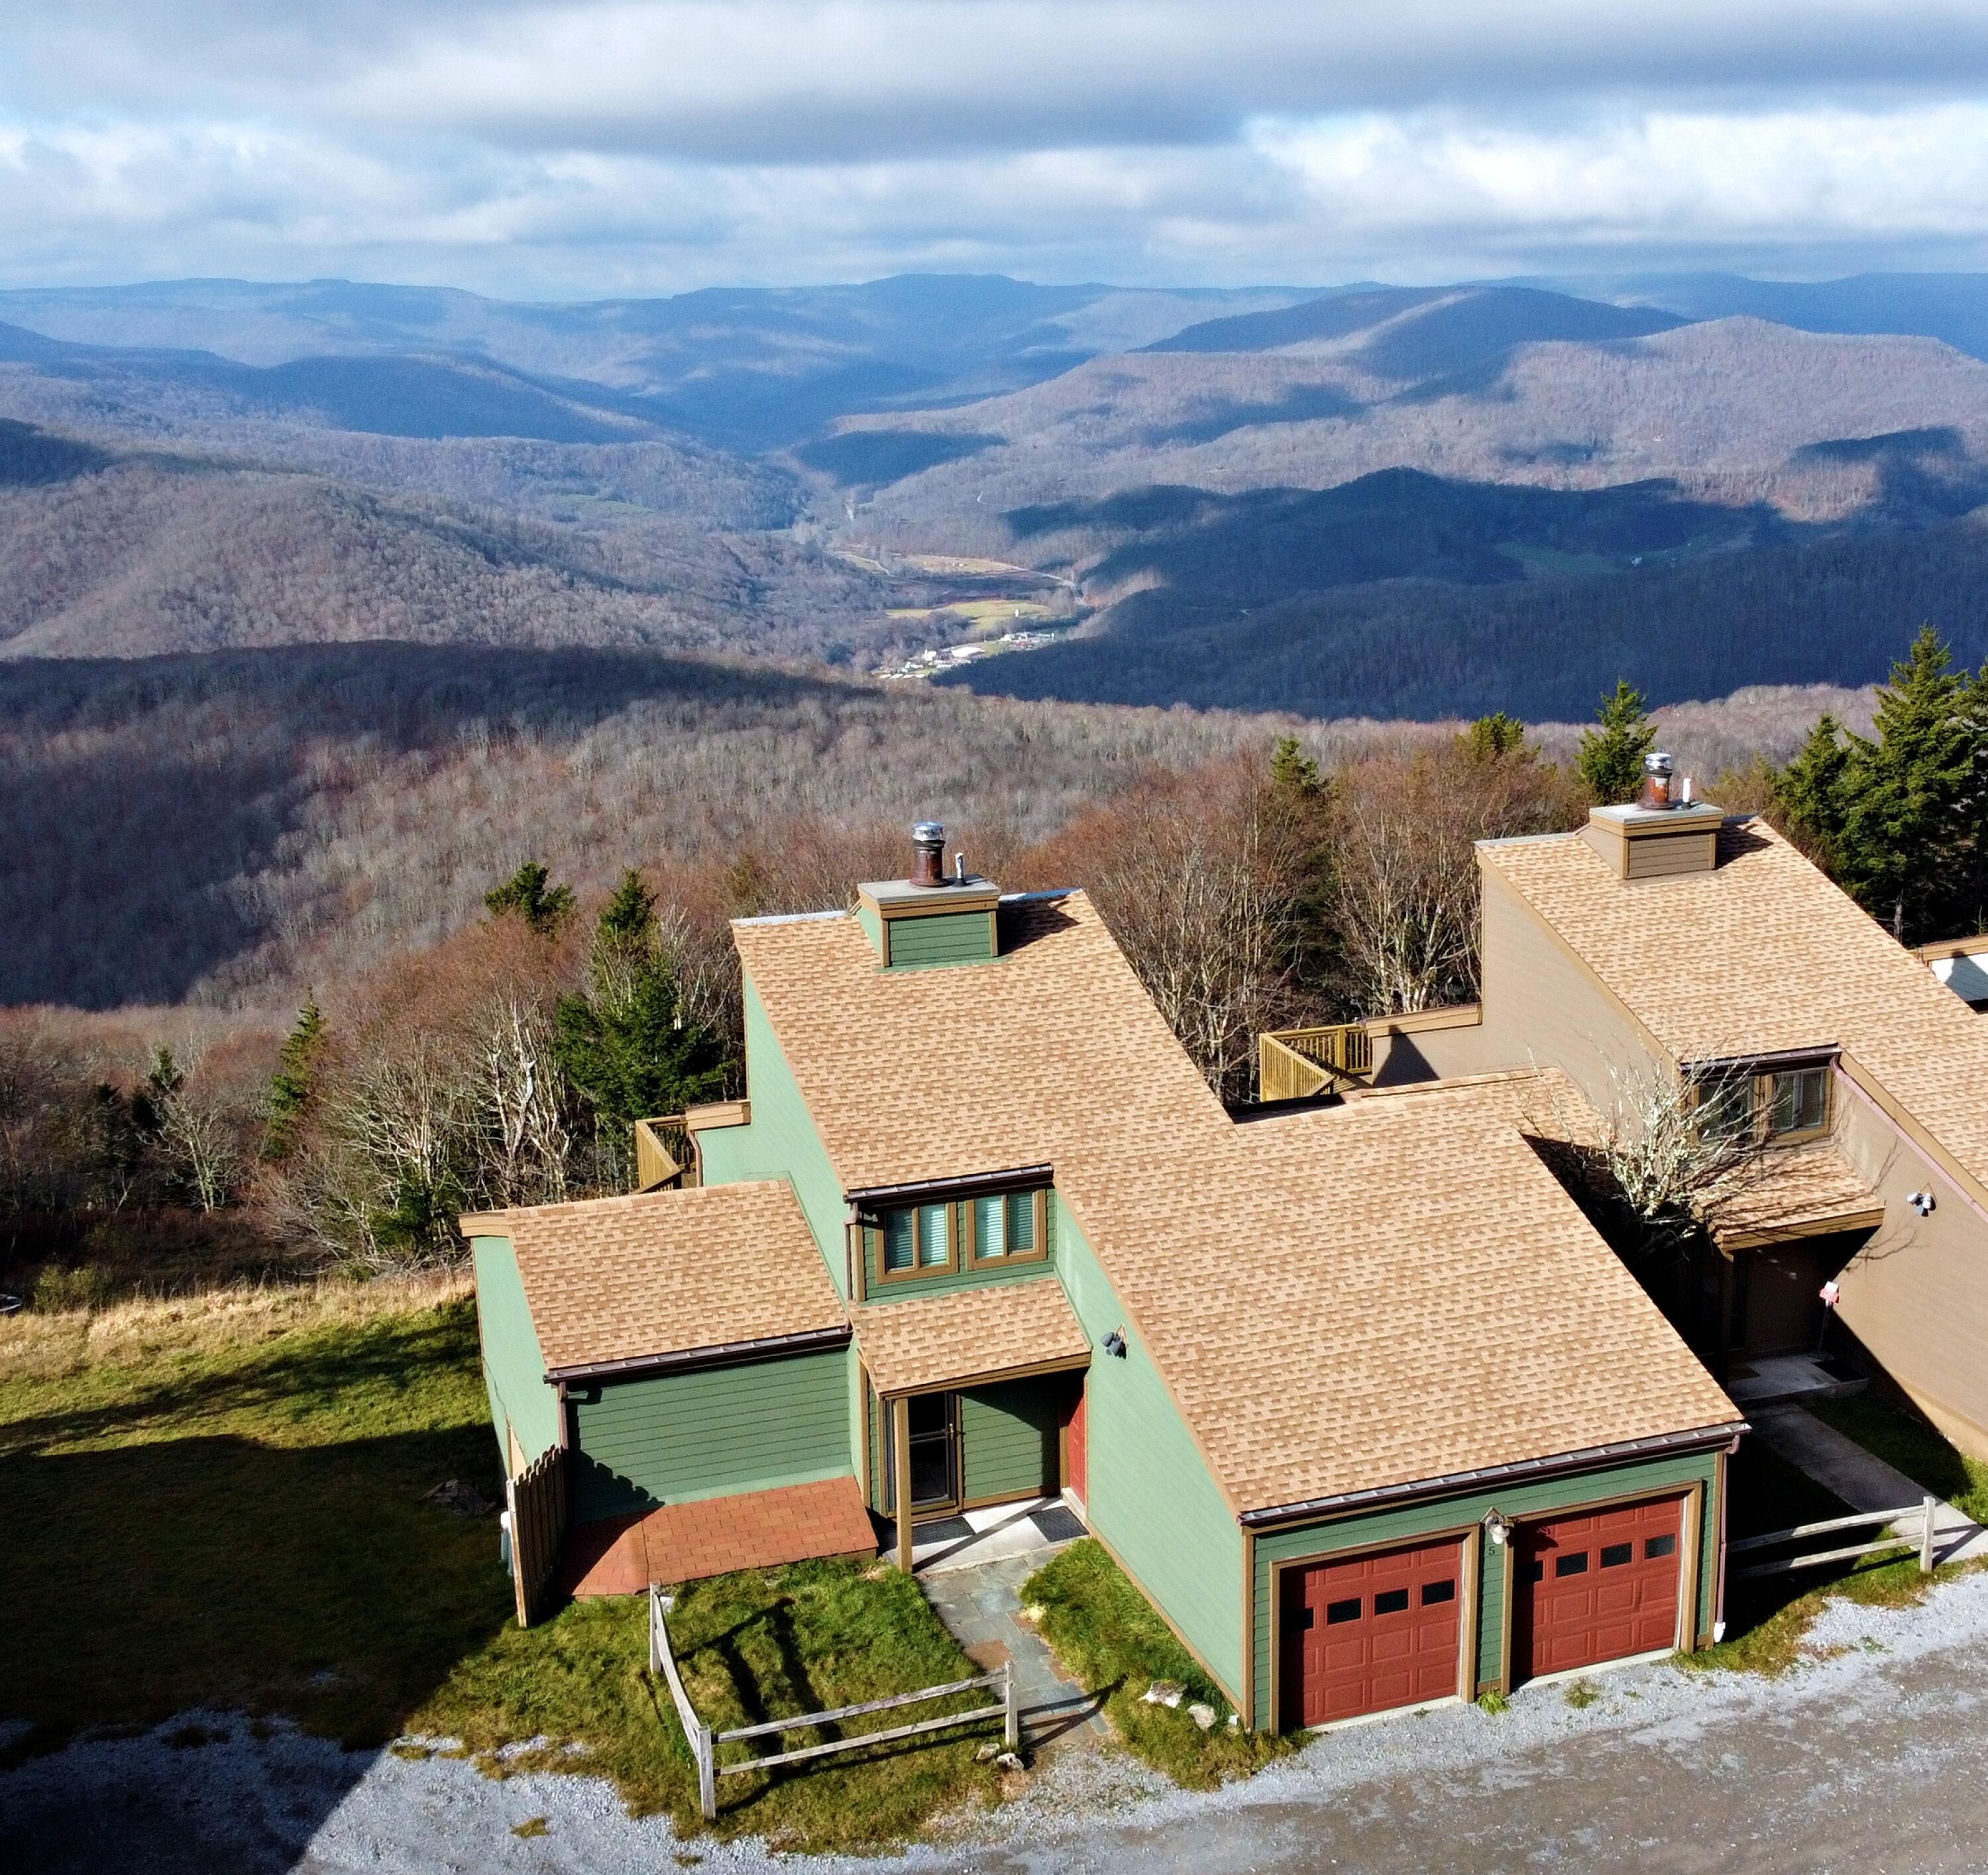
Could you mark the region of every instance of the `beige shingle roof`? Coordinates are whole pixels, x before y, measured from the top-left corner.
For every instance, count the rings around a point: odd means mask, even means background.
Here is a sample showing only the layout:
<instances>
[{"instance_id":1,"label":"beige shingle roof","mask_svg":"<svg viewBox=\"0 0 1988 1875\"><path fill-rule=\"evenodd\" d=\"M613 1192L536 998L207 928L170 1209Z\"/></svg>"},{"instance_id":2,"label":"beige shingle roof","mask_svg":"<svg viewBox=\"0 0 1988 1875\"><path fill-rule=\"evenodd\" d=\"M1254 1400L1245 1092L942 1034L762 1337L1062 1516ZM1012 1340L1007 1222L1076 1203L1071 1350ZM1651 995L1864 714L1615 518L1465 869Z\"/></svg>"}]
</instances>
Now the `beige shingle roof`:
<instances>
[{"instance_id":1,"label":"beige shingle roof","mask_svg":"<svg viewBox=\"0 0 1988 1875\"><path fill-rule=\"evenodd\" d=\"M1579 1105L1570 1086L1524 1074L1237 1126L1208 1090L1136 980L1084 895L1003 907L1004 958L990 965L884 973L853 917L736 926L741 955L845 1190L1047 1163L1235 1508L1261 1508L1732 1422L1739 1416L1581 1217L1519 1130L1530 1103L1550 1129L1553 1098Z\"/></svg>"},{"instance_id":2,"label":"beige shingle roof","mask_svg":"<svg viewBox=\"0 0 1988 1875\"><path fill-rule=\"evenodd\" d=\"M1826 1142L1770 1150L1753 1157L1736 1171L1731 1191L1712 1194L1704 1214L1716 1242L1728 1250L1760 1243L1874 1225L1882 1221L1883 1207L1880 1195Z\"/></svg>"},{"instance_id":3,"label":"beige shingle roof","mask_svg":"<svg viewBox=\"0 0 1988 1875\"><path fill-rule=\"evenodd\" d=\"M465 1236L504 1236L511 1241L546 1367L553 1371L816 1333L844 1326L844 1312L790 1186L770 1181L673 1191L465 1216L460 1225Z\"/></svg>"},{"instance_id":4,"label":"beige shingle roof","mask_svg":"<svg viewBox=\"0 0 1988 1875\"><path fill-rule=\"evenodd\" d=\"M1046 1277L866 1306L854 1312L855 1333L862 1359L880 1394L942 1388L1019 1368L1080 1363L1089 1354L1089 1343L1059 1281Z\"/></svg>"},{"instance_id":5,"label":"beige shingle roof","mask_svg":"<svg viewBox=\"0 0 1988 1875\"><path fill-rule=\"evenodd\" d=\"M1718 867L1709 873L1625 882L1577 835L1484 845L1479 851L1679 1062L1836 1046L1883 1086L1976 1181L1988 1184L1988 1025L1772 829L1757 821L1729 823L1719 837Z\"/></svg>"}]
</instances>

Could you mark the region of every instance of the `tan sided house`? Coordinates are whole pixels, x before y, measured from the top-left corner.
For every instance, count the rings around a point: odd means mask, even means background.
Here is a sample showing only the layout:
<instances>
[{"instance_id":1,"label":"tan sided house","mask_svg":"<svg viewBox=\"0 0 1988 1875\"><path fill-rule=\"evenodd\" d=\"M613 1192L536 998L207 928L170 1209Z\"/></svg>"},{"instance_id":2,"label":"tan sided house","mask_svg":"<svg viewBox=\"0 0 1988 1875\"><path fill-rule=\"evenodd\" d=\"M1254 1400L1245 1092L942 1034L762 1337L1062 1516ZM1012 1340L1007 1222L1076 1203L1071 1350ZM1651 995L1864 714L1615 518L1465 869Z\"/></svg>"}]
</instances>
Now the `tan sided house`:
<instances>
[{"instance_id":1,"label":"tan sided house","mask_svg":"<svg viewBox=\"0 0 1988 1875\"><path fill-rule=\"evenodd\" d=\"M1595 810L1583 833L1482 844L1482 1005L1361 1025L1358 1074L1317 1067L1318 1041L1303 1032L1262 1042L1270 1074L1347 1090L1412 1083L1524 1064L1562 1070L1604 1115L1650 1076L1717 1094L1750 1118L1764 1147L1753 1174L1709 1220L1718 1255L1675 1315L1736 1399L1749 1404L1827 1387L1852 1371L1888 1374L1958 1446L1988 1458L1988 1024L1972 1006L1985 981L1970 961L1988 945L1975 939L1908 952L1770 827L1702 804L1669 806L1663 757L1655 757L1650 805ZM1822 1290L1833 1282L1841 1293L1838 1319L1826 1320Z\"/></svg>"},{"instance_id":2,"label":"tan sided house","mask_svg":"<svg viewBox=\"0 0 1988 1875\"><path fill-rule=\"evenodd\" d=\"M1232 1117L1201 1079L1082 891L1004 896L985 880L942 877L942 833L923 827L918 880L866 886L850 913L741 921L749 1099L687 1115L647 1194L469 1218L493 1420L513 1480L556 1480L570 1552L637 1541L655 1579L875 1544L910 1562L914 1525L972 1506L1058 1493L1148 1596L1253 1727L1307 1727L1509 1687L1526 1679L1707 1643L1719 1618L1724 1464L1742 1416L1569 1198L1537 1149L1543 1118L1580 1106L1572 1072L1509 1059L1461 1079Z\"/></svg>"}]
</instances>

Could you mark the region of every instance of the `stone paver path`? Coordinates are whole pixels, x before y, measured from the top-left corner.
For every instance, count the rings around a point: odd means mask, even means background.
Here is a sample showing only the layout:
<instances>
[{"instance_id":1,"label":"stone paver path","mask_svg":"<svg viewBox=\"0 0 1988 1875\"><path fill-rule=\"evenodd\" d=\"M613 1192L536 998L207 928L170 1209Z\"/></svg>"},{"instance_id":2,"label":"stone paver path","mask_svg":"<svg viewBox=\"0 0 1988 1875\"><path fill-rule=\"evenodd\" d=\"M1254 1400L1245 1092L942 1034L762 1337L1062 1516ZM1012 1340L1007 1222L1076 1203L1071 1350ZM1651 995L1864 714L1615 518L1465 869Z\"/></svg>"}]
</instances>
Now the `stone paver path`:
<instances>
[{"instance_id":1,"label":"stone paver path","mask_svg":"<svg viewBox=\"0 0 1988 1875\"><path fill-rule=\"evenodd\" d=\"M1021 1618L1021 1584L1047 1560L1047 1552L1039 1551L920 1577L926 1596L949 1631L985 1671L1013 1661L1025 1744L1038 1748L1060 1740L1102 1739L1109 1731L1095 1702L1063 1674L1050 1648L1031 1623Z\"/></svg>"},{"instance_id":2,"label":"stone paver path","mask_svg":"<svg viewBox=\"0 0 1988 1875\"><path fill-rule=\"evenodd\" d=\"M1784 1405L1755 1410L1750 1416L1756 1435L1783 1458L1856 1510L1873 1512L1917 1505L1925 1494L1925 1488L1859 1444L1798 1406ZM1935 1558L1940 1564L1988 1556L1988 1533L1952 1504L1940 1501L1935 1512Z\"/></svg>"}]
</instances>

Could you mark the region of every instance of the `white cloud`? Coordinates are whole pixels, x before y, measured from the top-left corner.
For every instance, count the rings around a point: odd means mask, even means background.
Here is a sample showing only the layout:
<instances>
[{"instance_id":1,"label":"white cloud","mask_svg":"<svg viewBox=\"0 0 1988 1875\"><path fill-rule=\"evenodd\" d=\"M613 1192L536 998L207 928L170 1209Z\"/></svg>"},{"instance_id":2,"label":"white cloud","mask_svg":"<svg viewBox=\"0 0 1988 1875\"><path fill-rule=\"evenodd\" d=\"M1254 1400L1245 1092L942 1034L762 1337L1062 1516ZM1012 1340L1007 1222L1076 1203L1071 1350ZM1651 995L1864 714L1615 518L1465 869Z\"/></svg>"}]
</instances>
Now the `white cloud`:
<instances>
[{"instance_id":1,"label":"white cloud","mask_svg":"<svg viewBox=\"0 0 1988 1875\"><path fill-rule=\"evenodd\" d=\"M1201 0L353 0L327 8L216 0L198 12L166 0L73 0L0 25L0 278L112 279L190 273L367 273L551 295L862 276L906 268L995 268L1042 277L1175 282L1403 278L1671 260L1809 272L1878 264L1978 265L1988 248L1988 10L1974 0L1675 0L1662 9L1567 0L1464 5L1451 0L1266 0L1217 8Z\"/></svg>"}]
</instances>

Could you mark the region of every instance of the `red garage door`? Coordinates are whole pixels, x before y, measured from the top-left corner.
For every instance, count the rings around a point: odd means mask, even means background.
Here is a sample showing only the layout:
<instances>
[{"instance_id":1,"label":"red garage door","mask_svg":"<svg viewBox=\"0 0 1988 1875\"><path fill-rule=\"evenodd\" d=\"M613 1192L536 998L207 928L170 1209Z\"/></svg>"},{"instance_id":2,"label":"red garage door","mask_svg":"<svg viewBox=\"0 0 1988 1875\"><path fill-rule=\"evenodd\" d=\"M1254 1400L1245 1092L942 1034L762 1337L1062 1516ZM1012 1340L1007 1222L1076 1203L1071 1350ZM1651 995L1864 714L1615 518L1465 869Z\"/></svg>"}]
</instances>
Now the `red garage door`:
<instances>
[{"instance_id":1,"label":"red garage door","mask_svg":"<svg viewBox=\"0 0 1988 1875\"><path fill-rule=\"evenodd\" d=\"M1675 1646L1680 1577L1682 1499L1673 1497L1521 1525L1513 1538L1519 1583L1513 1630L1513 1664L1527 1677L1563 1671Z\"/></svg>"},{"instance_id":2,"label":"red garage door","mask_svg":"<svg viewBox=\"0 0 1988 1875\"><path fill-rule=\"evenodd\" d=\"M1449 1696L1458 1692L1462 1552L1460 1540L1444 1541L1284 1570L1281 1588L1280 1725L1286 1728L1309 1726Z\"/></svg>"}]
</instances>

